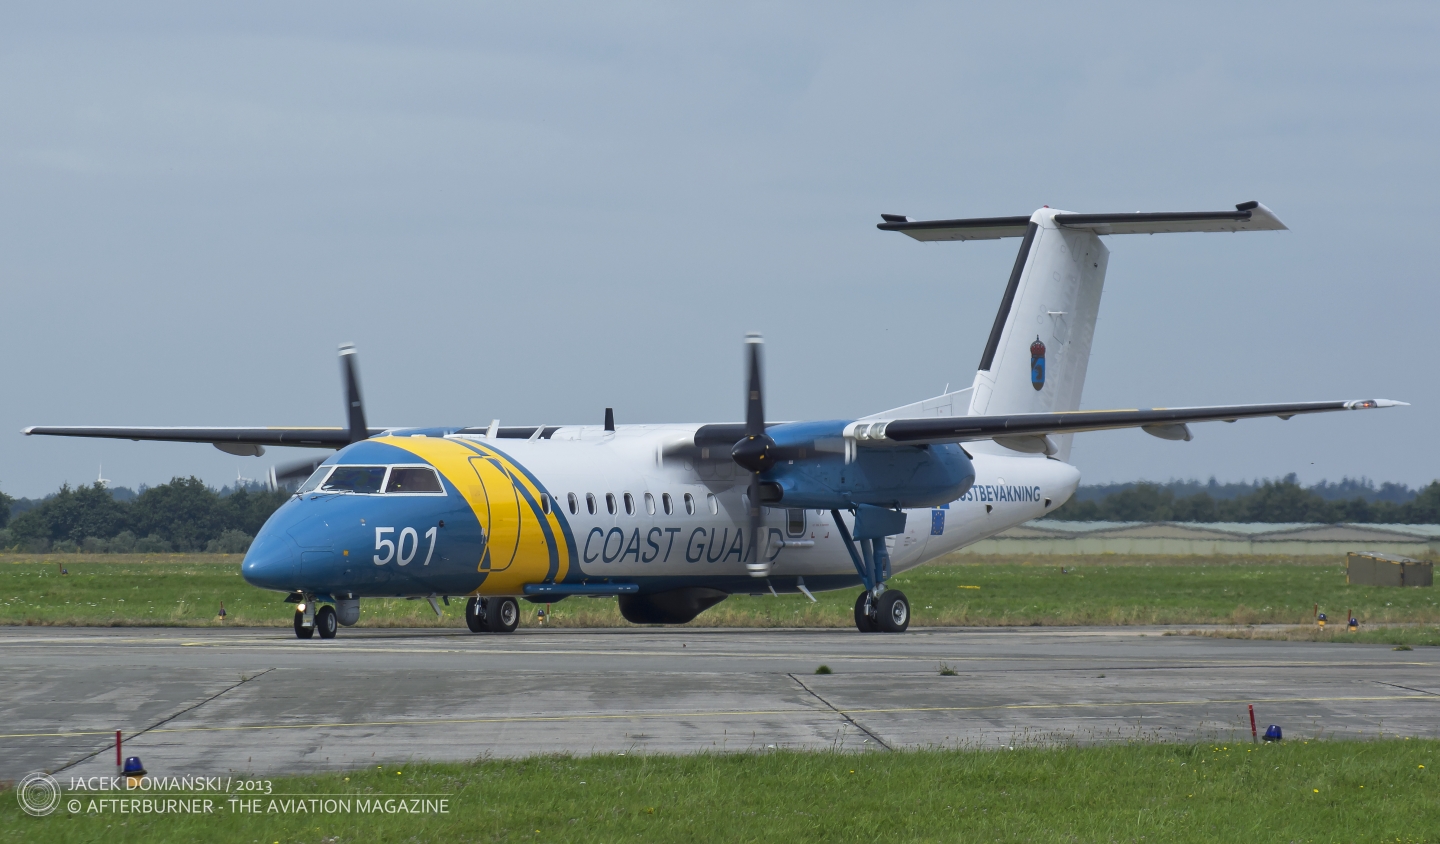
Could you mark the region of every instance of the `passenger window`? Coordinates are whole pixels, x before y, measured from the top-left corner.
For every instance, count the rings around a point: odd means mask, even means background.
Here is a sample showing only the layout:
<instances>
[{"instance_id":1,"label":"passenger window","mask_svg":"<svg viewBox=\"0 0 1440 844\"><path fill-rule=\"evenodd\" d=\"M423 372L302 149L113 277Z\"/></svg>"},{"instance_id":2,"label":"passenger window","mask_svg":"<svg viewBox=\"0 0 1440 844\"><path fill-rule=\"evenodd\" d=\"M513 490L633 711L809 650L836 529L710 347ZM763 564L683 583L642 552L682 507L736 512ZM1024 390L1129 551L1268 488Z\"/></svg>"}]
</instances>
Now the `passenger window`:
<instances>
[{"instance_id":1,"label":"passenger window","mask_svg":"<svg viewBox=\"0 0 1440 844\"><path fill-rule=\"evenodd\" d=\"M617 513L617 505L615 496L611 493L605 494L607 510L609 514L614 515Z\"/></svg>"},{"instance_id":2,"label":"passenger window","mask_svg":"<svg viewBox=\"0 0 1440 844\"><path fill-rule=\"evenodd\" d=\"M587 492L586 497L587 509L589 514L595 515L597 511L596 500L594 495Z\"/></svg>"},{"instance_id":3,"label":"passenger window","mask_svg":"<svg viewBox=\"0 0 1440 844\"><path fill-rule=\"evenodd\" d=\"M395 467L391 469L385 489L385 493L439 493L444 491L434 470L428 468L412 467Z\"/></svg>"},{"instance_id":4,"label":"passenger window","mask_svg":"<svg viewBox=\"0 0 1440 844\"><path fill-rule=\"evenodd\" d=\"M713 493L707 493L707 501L711 514L718 514L719 510L718 501L716 497Z\"/></svg>"},{"instance_id":5,"label":"passenger window","mask_svg":"<svg viewBox=\"0 0 1440 844\"><path fill-rule=\"evenodd\" d=\"M788 535L798 537L804 534L806 525L805 512L803 509L789 509L787 512L787 531Z\"/></svg>"},{"instance_id":6,"label":"passenger window","mask_svg":"<svg viewBox=\"0 0 1440 844\"><path fill-rule=\"evenodd\" d=\"M297 491L298 494L303 494L317 489L334 467L333 465L322 465L315 471Z\"/></svg>"},{"instance_id":7,"label":"passenger window","mask_svg":"<svg viewBox=\"0 0 1440 844\"><path fill-rule=\"evenodd\" d=\"M337 466L321 487L322 491L366 493L379 493L386 473L386 466Z\"/></svg>"},{"instance_id":8,"label":"passenger window","mask_svg":"<svg viewBox=\"0 0 1440 844\"><path fill-rule=\"evenodd\" d=\"M635 507L634 500L631 494L627 492L623 494L624 507L627 515L634 515L635 511Z\"/></svg>"},{"instance_id":9,"label":"passenger window","mask_svg":"<svg viewBox=\"0 0 1440 844\"><path fill-rule=\"evenodd\" d=\"M644 496L645 507L647 514L654 515L656 511L655 499L652 494L647 492Z\"/></svg>"},{"instance_id":10,"label":"passenger window","mask_svg":"<svg viewBox=\"0 0 1440 844\"><path fill-rule=\"evenodd\" d=\"M669 493L664 493L662 496L663 513L670 516L673 512L673 501Z\"/></svg>"},{"instance_id":11,"label":"passenger window","mask_svg":"<svg viewBox=\"0 0 1440 844\"><path fill-rule=\"evenodd\" d=\"M575 493L572 492L568 494L568 504L569 512L573 515L578 514L578 498Z\"/></svg>"},{"instance_id":12,"label":"passenger window","mask_svg":"<svg viewBox=\"0 0 1440 844\"><path fill-rule=\"evenodd\" d=\"M541 499L541 508L543 513L547 515L551 513L551 502L548 494L542 493L540 497Z\"/></svg>"},{"instance_id":13,"label":"passenger window","mask_svg":"<svg viewBox=\"0 0 1440 844\"><path fill-rule=\"evenodd\" d=\"M696 514L696 506L693 496L689 493L684 493L684 502L686 513L692 515Z\"/></svg>"}]
</instances>

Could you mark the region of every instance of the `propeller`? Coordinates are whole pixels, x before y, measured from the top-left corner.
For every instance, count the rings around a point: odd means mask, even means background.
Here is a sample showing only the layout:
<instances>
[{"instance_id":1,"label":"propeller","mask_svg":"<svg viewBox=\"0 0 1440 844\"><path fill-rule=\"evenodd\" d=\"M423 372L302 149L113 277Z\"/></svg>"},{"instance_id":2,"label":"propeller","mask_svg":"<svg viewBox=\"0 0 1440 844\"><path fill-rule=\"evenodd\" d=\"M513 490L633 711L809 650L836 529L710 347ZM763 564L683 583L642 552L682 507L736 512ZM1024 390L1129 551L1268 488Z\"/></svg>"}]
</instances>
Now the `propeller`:
<instances>
[{"instance_id":1,"label":"propeller","mask_svg":"<svg viewBox=\"0 0 1440 844\"><path fill-rule=\"evenodd\" d=\"M339 346L339 357L346 404L348 444L366 440L369 436L359 385L355 346L349 342ZM326 458L311 458L270 468L267 480L272 490L295 483L302 482L312 474Z\"/></svg>"},{"instance_id":2,"label":"propeller","mask_svg":"<svg viewBox=\"0 0 1440 844\"><path fill-rule=\"evenodd\" d=\"M297 485L311 476L327 458L323 456L271 467L267 478L268 486L272 491Z\"/></svg>"},{"instance_id":3,"label":"propeller","mask_svg":"<svg viewBox=\"0 0 1440 844\"><path fill-rule=\"evenodd\" d=\"M348 442L353 444L369 437L359 386L355 358L356 350L352 343L344 343L339 348L339 353L346 398L346 406L349 436Z\"/></svg>"},{"instance_id":4,"label":"propeller","mask_svg":"<svg viewBox=\"0 0 1440 844\"><path fill-rule=\"evenodd\" d=\"M748 377L746 403L745 437L732 447L731 456L737 464L751 473L749 480L747 502L750 545L747 568L751 577L762 578L769 576L771 565L762 559L763 547L759 541L759 535L762 528L761 474L772 465L775 442L765 431L763 400L761 353L763 340L758 333L749 333L745 338L748 360Z\"/></svg>"}]
</instances>

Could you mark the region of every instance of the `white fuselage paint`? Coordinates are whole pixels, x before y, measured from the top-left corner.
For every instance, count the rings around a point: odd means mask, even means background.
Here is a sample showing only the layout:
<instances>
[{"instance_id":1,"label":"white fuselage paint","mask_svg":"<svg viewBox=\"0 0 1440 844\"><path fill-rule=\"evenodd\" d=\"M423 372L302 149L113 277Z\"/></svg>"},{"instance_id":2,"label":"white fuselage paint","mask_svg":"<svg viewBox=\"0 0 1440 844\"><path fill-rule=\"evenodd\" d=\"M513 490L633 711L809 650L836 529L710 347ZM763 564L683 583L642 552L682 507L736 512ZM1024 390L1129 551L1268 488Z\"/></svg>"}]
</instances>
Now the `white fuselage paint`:
<instances>
[{"instance_id":1,"label":"white fuselage paint","mask_svg":"<svg viewBox=\"0 0 1440 844\"><path fill-rule=\"evenodd\" d=\"M735 551L737 529L747 529L744 496L749 475L729 460L695 461L661 457L664 445L687 439L699 425L628 425L610 433L597 426L562 427L548 440L501 439L487 443L507 454L536 478L572 528L580 569L589 577L623 578L651 576L689 577L746 576L743 554ZM943 529L932 533L935 508L908 510L905 533L887 539L894 573L906 570L1054 510L1071 497L1081 476L1075 466L1038 456L975 454L976 481L971 491L943 509ZM805 510L805 528L799 537L787 534L787 512L783 506L764 508L764 524L786 536L787 544L775 555L772 578L853 576L856 570L828 511ZM624 553L613 530L618 528L628 546L638 531L639 553ZM663 495L670 495L674 511L667 516L663 509ZM615 496L616 513L608 512L606 494ZM695 513L686 513L685 494L695 502ZM626 513L624 496L630 494L635 513ZM588 513L587 494L595 497L596 513ZM579 505L572 514L568 498L573 492ZM647 512L646 493L654 500L655 513ZM756 579L755 592L765 591L765 581Z\"/></svg>"}]
</instances>

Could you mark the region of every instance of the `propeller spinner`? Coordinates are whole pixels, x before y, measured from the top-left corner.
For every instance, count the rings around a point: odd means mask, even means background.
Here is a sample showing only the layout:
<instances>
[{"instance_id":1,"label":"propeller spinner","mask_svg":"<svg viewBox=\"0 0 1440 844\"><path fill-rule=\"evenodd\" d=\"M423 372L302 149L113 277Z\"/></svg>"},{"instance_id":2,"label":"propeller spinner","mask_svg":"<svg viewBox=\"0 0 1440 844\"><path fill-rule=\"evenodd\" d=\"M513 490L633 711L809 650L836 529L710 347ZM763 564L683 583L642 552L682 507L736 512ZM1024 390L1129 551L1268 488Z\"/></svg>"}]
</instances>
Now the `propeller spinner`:
<instances>
[{"instance_id":1,"label":"propeller spinner","mask_svg":"<svg viewBox=\"0 0 1440 844\"><path fill-rule=\"evenodd\" d=\"M765 431L761 366L761 348L764 341L758 333L749 333L745 339L748 358L748 376L746 406L746 436L732 447L732 457L737 464L751 473L748 487L747 506L750 547L747 556L747 569L752 577L763 578L770 574L770 563L762 559L764 548L758 540L762 529L761 474L772 465L775 442Z\"/></svg>"}]
</instances>

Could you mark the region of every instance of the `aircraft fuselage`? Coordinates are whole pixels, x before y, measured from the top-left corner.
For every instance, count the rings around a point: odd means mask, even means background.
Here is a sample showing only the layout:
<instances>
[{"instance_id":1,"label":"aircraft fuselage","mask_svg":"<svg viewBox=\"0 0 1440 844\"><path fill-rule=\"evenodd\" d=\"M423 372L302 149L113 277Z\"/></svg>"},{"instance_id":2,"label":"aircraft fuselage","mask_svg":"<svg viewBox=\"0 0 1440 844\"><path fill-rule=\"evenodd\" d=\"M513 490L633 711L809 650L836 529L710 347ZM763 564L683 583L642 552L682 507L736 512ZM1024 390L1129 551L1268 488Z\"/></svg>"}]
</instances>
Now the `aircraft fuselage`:
<instances>
[{"instance_id":1,"label":"aircraft fuselage","mask_svg":"<svg viewBox=\"0 0 1440 844\"><path fill-rule=\"evenodd\" d=\"M340 598L454 596L542 596L546 584L649 593L696 585L731 593L820 591L855 587L862 582L828 510L764 507L762 534L752 550L744 499L748 474L722 453L711 459L666 457L664 445L693 432L697 425L635 425L611 431L585 426L559 428L549 438L492 440L475 436L387 435L348 445L327 462L359 478L354 492L307 488L276 511L257 537L241 568L246 581L263 588ZM903 571L1056 508L1072 495L1080 475L1074 467L1056 460L975 454L973 484L958 499L932 508L906 510L905 531L886 539L893 572ZM398 470L429 468L438 473L439 488L406 489ZM745 567L756 551L773 564L767 579L751 578Z\"/></svg>"}]
</instances>

